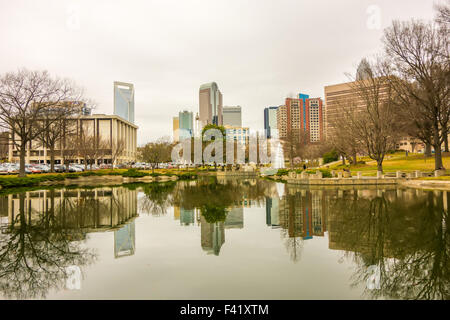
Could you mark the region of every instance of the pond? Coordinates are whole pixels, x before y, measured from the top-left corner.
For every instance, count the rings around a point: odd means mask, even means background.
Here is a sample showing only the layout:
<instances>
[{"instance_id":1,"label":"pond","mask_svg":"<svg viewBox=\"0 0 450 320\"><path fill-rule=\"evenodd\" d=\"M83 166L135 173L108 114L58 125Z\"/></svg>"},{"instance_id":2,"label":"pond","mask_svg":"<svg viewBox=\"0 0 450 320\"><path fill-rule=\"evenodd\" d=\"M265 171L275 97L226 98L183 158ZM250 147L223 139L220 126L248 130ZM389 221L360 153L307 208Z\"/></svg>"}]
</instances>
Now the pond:
<instances>
[{"instance_id":1,"label":"pond","mask_svg":"<svg viewBox=\"0 0 450 320\"><path fill-rule=\"evenodd\" d=\"M0 195L0 298L7 299L450 299L450 246L447 192L396 188L392 187L306 188L296 187L261 179L219 179L210 177L196 181L123 185L118 187L76 187L54 188Z\"/></svg>"}]
</instances>

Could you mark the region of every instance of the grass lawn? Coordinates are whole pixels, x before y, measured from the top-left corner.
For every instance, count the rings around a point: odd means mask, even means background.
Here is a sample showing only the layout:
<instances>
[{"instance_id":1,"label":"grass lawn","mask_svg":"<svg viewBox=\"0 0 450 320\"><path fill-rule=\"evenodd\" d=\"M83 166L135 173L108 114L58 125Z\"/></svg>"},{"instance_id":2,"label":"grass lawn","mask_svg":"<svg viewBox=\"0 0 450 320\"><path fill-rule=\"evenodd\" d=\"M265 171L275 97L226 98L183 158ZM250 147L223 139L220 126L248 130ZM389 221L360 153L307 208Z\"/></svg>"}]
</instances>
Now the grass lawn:
<instances>
[{"instance_id":1,"label":"grass lawn","mask_svg":"<svg viewBox=\"0 0 450 320\"><path fill-rule=\"evenodd\" d=\"M434 170L434 157L425 158L423 154L410 154L407 158L404 152L393 154L387 156L383 163L383 172L393 172L400 171L411 172L417 170L430 172ZM376 176L377 167L376 162L366 157L364 157L357 160L366 162L366 164L350 165L343 166L341 163L330 166L330 170L341 170L345 168L349 168L353 172L361 171L366 176ZM443 157L444 168L450 168L450 157Z\"/></svg>"}]
</instances>

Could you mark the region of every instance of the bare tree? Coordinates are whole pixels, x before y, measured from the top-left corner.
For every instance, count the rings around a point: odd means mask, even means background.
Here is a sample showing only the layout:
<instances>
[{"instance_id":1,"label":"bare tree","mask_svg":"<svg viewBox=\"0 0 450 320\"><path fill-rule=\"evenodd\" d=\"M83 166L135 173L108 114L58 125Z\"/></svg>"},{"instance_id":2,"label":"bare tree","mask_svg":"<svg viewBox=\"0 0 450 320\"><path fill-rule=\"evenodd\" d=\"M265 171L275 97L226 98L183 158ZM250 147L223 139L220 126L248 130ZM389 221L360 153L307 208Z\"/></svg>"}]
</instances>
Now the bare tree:
<instances>
[{"instance_id":1,"label":"bare tree","mask_svg":"<svg viewBox=\"0 0 450 320\"><path fill-rule=\"evenodd\" d=\"M288 131L286 137L279 139L281 140L285 156L289 160L291 168L294 168L294 159L302 156L302 152L306 147L309 142L309 137L308 133L303 131L299 129L294 130L296 131L292 130Z\"/></svg>"},{"instance_id":2,"label":"bare tree","mask_svg":"<svg viewBox=\"0 0 450 320\"><path fill-rule=\"evenodd\" d=\"M58 119L52 119L54 115L45 115L44 119L36 122L36 126L42 133L37 137L42 146L48 150L50 155L50 171L54 173L55 155L55 149L58 145L62 153L64 148L64 143L63 139L66 135L70 135L76 132L76 127L72 126L67 122L73 121L72 118L80 114L81 110L75 106L76 102L63 102L61 105L62 109L60 114L58 114Z\"/></svg>"},{"instance_id":3,"label":"bare tree","mask_svg":"<svg viewBox=\"0 0 450 320\"><path fill-rule=\"evenodd\" d=\"M92 165L96 163L99 159L105 156L108 152L110 150L108 141L107 141L100 136L91 135L86 133L81 132L81 133L78 137L77 145L79 152L80 156L83 160L85 166L85 170L87 170L89 164L92 170Z\"/></svg>"},{"instance_id":4,"label":"bare tree","mask_svg":"<svg viewBox=\"0 0 450 320\"><path fill-rule=\"evenodd\" d=\"M78 159L81 155L80 148L80 140L76 133L72 132L70 134L66 135L65 135L63 143L63 148L61 156L62 156L62 161L65 165L66 167L66 171L69 171L69 164L74 161Z\"/></svg>"},{"instance_id":5,"label":"bare tree","mask_svg":"<svg viewBox=\"0 0 450 320\"><path fill-rule=\"evenodd\" d=\"M431 23L425 23L413 20L408 22L393 22L392 26L385 30L384 41L386 54L389 60L385 67L392 88L395 92L398 103L405 111L405 117L412 119L412 124L420 134L415 136L425 143L430 142L435 151L435 170L443 168L441 145L445 140L448 133L448 125L450 113L450 103L449 99L450 83L449 37L448 28L439 27ZM424 128L427 133L430 141L423 139Z\"/></svg>"},{"instance_id":6,"label":"bare tree","mask_svg":"<svg viewBox=\"0 0 450 320\"><path fill-rule=\"evenodd\" d=\"M358 113L357 107L355 99L350 98L339 102L339 107L341 111L341 116L333 120L333 134L329 138L330 142L334 148L342 157L344 163L345 165L345 158L350 159L353 164L357 164L357 155L363 151L360 139L357 132L353 131L350 124L354 123Z\"/></svg>"},{"instance_id":7,"label":"bare tree","mask_svg":"<svg viewBox=\"0 0 450 320\"><path fill-rule=\"evenodd\" d=\"M27 146L43 132L57 121L66 116L67 110L60 104L65 101L82 101L81 92L72 82L66 79L60 79L51 77L47 71L31 71L23 69L17 72L7 73L0 78L0 126L11 131L14 147L19 151L20 159L20 165L19 176L25 176L25 159ZM43 126L36 126L37 122L44 118L48 118L48 120Z\"/></svg>"},{"instance_id":8,"label":"bare tree","mask_svg":"<svg viewBox=\"0 0 450 320\"><path fill-rule=\"evenodd\" d=\"M450 0L447 0L447 2L445 5L444 3L438 4L435 6L436 12L437 10L436 22L444 26L445 24L448 28L450 25Z\"/></svg>"},{"instance_id":9,"label":"bare tree","mask_svg":"<svg viewBox=\"0 0 450 320\"><path fill-rule=\"evenodd\" d=\"M143 161L150 163L152 167L152 172L154 172L154 169L157 168L159 163L166 162L170 161L171 157L172 146L167 138L161 138L156 141L148 143L142 148L141 156Z\"/></svg>"},{"instance_id":10,"label":"bare tree","mask_svg":"<svg viewBox=\"0 0 450 320\"><path fill-rule=\"evenodd\" d=\"M7 131L3 131L5 132L0 132L0 161L8 158L9 150L9 132Z\"/></svg>"},{"instance_id":11,"label":"bare tree","mask_svg":"<svg viewBox=\"0 0 450 320\"><path fill-rule=\"evenodd\" d=\"M380 66L382 62L375 64L366 63L365 70L366 77L362 80L352 82L351 86L355 94L356 103L362 105L350 120L349 126L352 134L356 136L359 141L364 153L377 162L377 170L382 171L382 164L386 155L389 151L394 150L398 137L396 122L394 115L393 92L388 78L384 77Z\"/></svg>"},{"instance_id":12,"label":"bare tree","mask_svg":"<svg viewBox=\"0 0 450 320\"><path fill-rule=\"evenodd\" d=\"M111 158L112 167L114 170L114 165L115 165L118 158L124 154L124 151L126 144L124 139L118 139L112 143Z\"/></svg>"}]
</instances>

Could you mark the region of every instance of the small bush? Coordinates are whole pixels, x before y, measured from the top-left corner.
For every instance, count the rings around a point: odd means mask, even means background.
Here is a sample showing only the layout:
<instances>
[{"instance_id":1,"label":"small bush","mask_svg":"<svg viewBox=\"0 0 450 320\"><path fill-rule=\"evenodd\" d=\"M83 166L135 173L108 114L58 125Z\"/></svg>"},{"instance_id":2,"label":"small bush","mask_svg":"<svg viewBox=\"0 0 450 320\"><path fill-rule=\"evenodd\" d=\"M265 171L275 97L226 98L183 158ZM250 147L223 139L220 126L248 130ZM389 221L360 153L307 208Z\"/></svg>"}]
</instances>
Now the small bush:
<instances>
[{"instance_id":1,"label":"small bush","mask_svg":"<svg viewBox=\"0 0 450 320\"><path fill-rule=\"evenodd\" d=\"M79 177L79 175L74 173L69 173L65 175L65 178L70 179L78 179Z\"/></svg>"},{"instance_id":2,"label":"small bush","mask_svg":"<svg viewBox=\"0 0 450 320\"><path fill-rule=\"evenodd\" d=\"M197 174L195 173L186 172L186 173L177 174L178 178L181 180L186 180L195 179L197 178Z\"/></svg>"},{"instance_id":3,"label":"small bush","mask_svg":"<svg viewBox=\"0 0 450 320\"><path fill-rule=\"evenodd\" d=\"M279 176L281 176L288 175L289 171L288 169L278 169L278 171L276 175Z\"/></svg>"},{"instance_id":4,"label":"small bush","mask_svg":"<svg viewBox=\"0 0 450 320\"><path fill-rule=\"evenodd\" d=\"M131 169L129 169L121 174L124 177L130 177L134 178L143 177L148 175L150 175L144 172L138 171L137 169L133 168Z\"/></svg>"},{"instance_id":5,"label":"small bush","mask_svg":"<svg viewBox=\"0 0 450 320\"><path fill-rule=\"evenodd\" d=\"M331 162L336 161L340 158L339 157L338 153L334 150L332 150L332 151L324 153L322 157L323 157L323 163L326 164Z\"/></svg>"}]
</instances>

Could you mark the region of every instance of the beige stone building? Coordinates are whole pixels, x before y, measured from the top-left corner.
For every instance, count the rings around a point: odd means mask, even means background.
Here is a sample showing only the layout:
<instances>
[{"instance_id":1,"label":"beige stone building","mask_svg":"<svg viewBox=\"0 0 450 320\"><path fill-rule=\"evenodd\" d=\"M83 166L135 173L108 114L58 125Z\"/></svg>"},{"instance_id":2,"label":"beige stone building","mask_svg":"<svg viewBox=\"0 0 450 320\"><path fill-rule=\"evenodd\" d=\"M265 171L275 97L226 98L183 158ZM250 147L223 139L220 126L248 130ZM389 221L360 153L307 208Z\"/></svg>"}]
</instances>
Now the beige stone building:
<instances>
[{"instance_id":1,"label":"beige stone building","mask_svg":"<svg viewBox=\"0 0 450 320\"><path fill-rule=\"evenodd\" d=\"M115 148L120 145L123 150L116 158L115 164L135 162L137 155L137 131L138 127L132 123L116 115L95 114L91 115L83 115L76 118L66 120L68 131L80 137L82 132L86 136L91 136L100 139L106 143L107 147L102 156L96 160L97 164L108 163L112 163L112 155ZM37 140L31 142L27 148L26 163L50 163L50 158L49 151ZM66 134L64 137L57 142L55 150L55 163L62 163L63 155L64 150L68 150L71 146L67 144ZM12 143L10 143L8 162L19 162L19 152L15 150ZM70 162L83 163L83 158L81 154L71 157ZM14 135L11 139L15 139Z\"/></svg>"}]
</instances>

